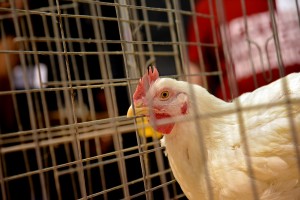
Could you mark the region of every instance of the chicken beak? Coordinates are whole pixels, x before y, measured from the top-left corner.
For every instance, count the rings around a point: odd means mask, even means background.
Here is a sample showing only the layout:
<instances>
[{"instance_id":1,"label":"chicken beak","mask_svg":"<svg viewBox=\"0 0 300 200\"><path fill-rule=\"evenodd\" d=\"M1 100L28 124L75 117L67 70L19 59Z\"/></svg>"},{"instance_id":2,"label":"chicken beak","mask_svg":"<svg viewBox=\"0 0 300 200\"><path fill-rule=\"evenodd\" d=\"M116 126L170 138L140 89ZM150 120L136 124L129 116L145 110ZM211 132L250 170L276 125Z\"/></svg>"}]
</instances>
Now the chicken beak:
<instances>
[{"instance_id":1,"label":"chicken beak","mask_svg":"<svg viewBox=\"0 0 300 200\"><path fill-rule=\"evenodd\" d=\"M132 105L131 105L128 110L127 113L127 117L129 117L127 118L136 116L141 115L148 115L148 108L146 107L140 106L134 107L134 110ZM134 112L135 110L135 114L134 116Z\"/></svg>"},{"instance_id":2,"label":"chicken beak","mask_svg":"<svg viewBox=\"0 0 300 200\"><path fill-rule=\"evenodd\" d=\"M137 119L136 117L137 130L138 134L142 137L150 137L154 138L159 139L162 137L162 134L154 130L149 123L147 118L145 117L138 117ZM148 107L142 106L143 105L139 106L137 105L133 108L132 104L127 111L127 116L128 118L136 116L149 116L149 111ZM133 110L135 111L135 116L133 111Z\"/></svg>"}]
</instances>

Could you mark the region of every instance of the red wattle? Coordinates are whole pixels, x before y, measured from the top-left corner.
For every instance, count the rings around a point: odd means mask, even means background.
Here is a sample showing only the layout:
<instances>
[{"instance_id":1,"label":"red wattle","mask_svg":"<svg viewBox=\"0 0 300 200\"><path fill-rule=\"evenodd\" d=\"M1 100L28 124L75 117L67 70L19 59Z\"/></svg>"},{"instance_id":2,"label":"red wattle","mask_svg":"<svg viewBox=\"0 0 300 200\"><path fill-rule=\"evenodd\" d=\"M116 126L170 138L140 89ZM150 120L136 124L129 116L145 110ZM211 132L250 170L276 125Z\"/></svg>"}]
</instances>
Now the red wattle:
<instances>
[{"instance_id":1,"label":"red wattle","mask_svg":"<svg viewBox=\"0 0 300 200\"><path fill-rule=\"evenodd\" d=\"M181 108L181 114L184 114L182 115L187 114L187 103L185 102Z\"/></svg>"},{"instance_id":2,"label":"red wattle","mask_svg":"<svg viewBox=\"0 0 300 200\"><path fill-rule=\"evenodd\" d=\"M169 134L172 130L175 124L170 122L171 123L166 124L158 125L155 127L156 131L157 131L164 134ZM162 113L155 113L154 115L156 119L156 120L165 119L171 118L172 117L168 114Z\"/></svg>"}]
</instances>

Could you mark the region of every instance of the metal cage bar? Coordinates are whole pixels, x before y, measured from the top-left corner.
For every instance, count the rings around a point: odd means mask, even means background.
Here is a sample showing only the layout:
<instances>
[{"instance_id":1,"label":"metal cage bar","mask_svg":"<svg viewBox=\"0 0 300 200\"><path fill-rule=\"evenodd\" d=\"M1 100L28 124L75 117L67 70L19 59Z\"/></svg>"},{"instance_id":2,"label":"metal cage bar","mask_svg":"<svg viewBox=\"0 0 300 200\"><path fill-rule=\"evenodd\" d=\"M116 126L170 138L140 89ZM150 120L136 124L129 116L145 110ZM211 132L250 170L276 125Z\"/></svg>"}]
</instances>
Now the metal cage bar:
<instances>
[{"instance_id":1,"label":"metal cage bar","mask_svg":"<svg viewBox=\"0 0 300 200\"><path fill-rule=\"evenodd\" d=\"M30 1L22 0L8 0L9 6L0 2L0 60L0 67L4 67L4 77L0 68L0 111L11 108L12 120L0 113L0 161L0 189L2 199L15 199L19 197L37 199L186 199L172 173L168 161L157 137L145 137L145 131L139 131L148 124L138 122L139 117L127 119L124 111L133 101L132 96L141 76L145 73L148 65L155 64L163 76L189 81L196 77L201 78L204 87L209 89L212 83L211 78L220 84L220 91L225 99L231 99L239 95L239 85L237 85L236 52L232 35L231 22L227 15L228 11L224 0L207 0L207 10L198 13L198 2L193 0L157 1L109 0L105 1L91 0L42 0L34 4ZM252 74L262 71L264 81L269 82L275 79L273 72L273 59L275 55L281 77L285 72L284 66L287 62L279 10L274 5L275 1L269 0L267 10L271 33L262 42L253 36L249 12L246 0L240 0L241 21L240 26L245 32L245 52L247 52L247 65ZM247 145L244 112L265 108L264 104L253 107L242 107L240 102L236 101L236 110L208 115L194 115L192 120L203 120L218 115L235 115L239 124L240 136ZM293 119L293 99L286 95L283 103L268 104L269 107L284 106L289 116L289 123L294 146L298 146L297 128ZM218 199L213 194L210 168L205 166L206 185L209 191L208 199ZM290 13L294 18L286 21L300 24L298 0L291 1L296 9ZM211 29L206 41L201 35L204 28L198 21L207 20L207 24ZM199 63L193 63L189 56L191 47L195 47ZM253 176L251 159L246 160L248 173ZM190 41L189 34L190 26L194 27L195 41ZM289 89L287 83L282 82L282 94L288 94ZM188 66L192 63L196 65L200 71L194 74ZM255 87L260 87L260 82L256 76L251 76ZM204 133L199 124L195 124L199 135L203 137ZM258 199L255 182L252 186L254 198ZM213 66L208 66L207 58L213 59ZM201 140L201 147L204 152L207 145ZM191 99L196 97L191 86ZM275 54L269 53L270 48L275 48ZM299 164L299 150L295 148ZM246 144L245 152L251 152Z\"/></svg>"}]
</instances>

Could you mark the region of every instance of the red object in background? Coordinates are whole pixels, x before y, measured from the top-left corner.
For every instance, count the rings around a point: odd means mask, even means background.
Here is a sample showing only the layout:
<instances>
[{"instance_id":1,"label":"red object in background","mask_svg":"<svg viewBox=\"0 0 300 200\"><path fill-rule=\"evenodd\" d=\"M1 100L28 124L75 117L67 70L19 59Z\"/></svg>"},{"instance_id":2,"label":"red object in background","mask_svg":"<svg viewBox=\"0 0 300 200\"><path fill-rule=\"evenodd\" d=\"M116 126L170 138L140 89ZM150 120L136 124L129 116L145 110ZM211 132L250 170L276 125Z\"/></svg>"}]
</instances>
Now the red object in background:
<instances>
[{"instance_id":1,"label":"red object in background","mask_svg":"<svg viewBox=\"0 0 300 200\"><path fill-rule=\"evenodd\" d=\"M279 78L280 77L274 40L268 38L272 37L272 29L268 4L268 1L254 0L245 0L245 4L247 16L248 36L252 42L249 48L245 26L245 21L240 0L224 0L223 2L226 19L226 28L229 34L229 38L227 38L234 67L234 73L238 90L237 96L243 93L255 90L256 88L267 84ZM277 30L279 38L285 75L294 72L300 72L300 51L299 47L300 35L299 27L294 23L298 23L297 15L287 11L287 12L276 13ZM214 19L214 23L217 34L218 51L220 56L220 63L224 82L220 83L218 78L208 78L208 82L210 91L220 98L227 100L232 97L227 70L226 71L225 59L222 47L221 36L221 30L224 26L219 26L215 2L213 0ZM189 42L194 42L210 44L214 44L213 35L212 19L198 16L197 18L198 34L199 41L197 41L195 25L191 17L188 29L188 38ZM215 52L214 47L201 46L201 49L205 66L205 72L218 71ZM191 62L198 64L200 63L198 49L197 45L189 45L189 57ZM200 0L196 6L196 12L204 14L211 15L209 11L209 0ZM222 96L221 83L225 86L226 97ZM250 54L252 58L251 63Z\"/></svg>"}]
</instances>

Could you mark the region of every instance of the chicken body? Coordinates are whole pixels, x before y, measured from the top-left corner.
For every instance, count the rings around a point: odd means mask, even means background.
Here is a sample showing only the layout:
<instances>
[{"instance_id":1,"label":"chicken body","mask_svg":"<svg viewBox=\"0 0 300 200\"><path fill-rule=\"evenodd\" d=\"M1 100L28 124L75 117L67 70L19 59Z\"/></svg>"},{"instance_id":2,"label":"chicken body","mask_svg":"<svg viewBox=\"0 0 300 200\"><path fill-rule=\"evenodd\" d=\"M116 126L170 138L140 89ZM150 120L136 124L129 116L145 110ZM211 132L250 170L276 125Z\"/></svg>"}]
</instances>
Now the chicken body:
<instances>
[{"instance_id":1,"label":"chicken body","mask_svg":"<svg viewBox=\"0 0 300 200\"><path fill-rule=\"evenodd\" d=\"M260 88L251 93L246 93L233 102L225 102L211 95L202 87L185 82L167 78L157 78L149 83L144 95L139 95L135 100L136 114L143 114L149 117L150 122L154 128L165 133L162 143L166 148L166 152L173 173L186 196L190 199L239 199L252 199L256 197L267 200L300 199L299 169L295 145L300 143L295 140L294 136L300 137L300 74L291 74L285 78L288 90L284 92L281 80L276 81L266 86ZM170 95L164 99L161 94L165 91L169 91ZM160 122L163 117L156 116L166 116L167 120ZM288 95L290 104L286 104ZM237 110L237 104L241 106Z\"/></svg>"}]
</instances>

